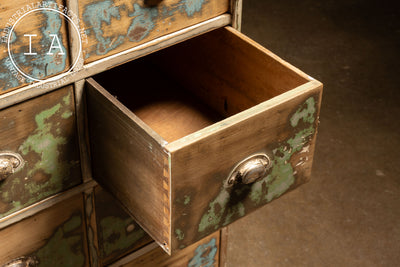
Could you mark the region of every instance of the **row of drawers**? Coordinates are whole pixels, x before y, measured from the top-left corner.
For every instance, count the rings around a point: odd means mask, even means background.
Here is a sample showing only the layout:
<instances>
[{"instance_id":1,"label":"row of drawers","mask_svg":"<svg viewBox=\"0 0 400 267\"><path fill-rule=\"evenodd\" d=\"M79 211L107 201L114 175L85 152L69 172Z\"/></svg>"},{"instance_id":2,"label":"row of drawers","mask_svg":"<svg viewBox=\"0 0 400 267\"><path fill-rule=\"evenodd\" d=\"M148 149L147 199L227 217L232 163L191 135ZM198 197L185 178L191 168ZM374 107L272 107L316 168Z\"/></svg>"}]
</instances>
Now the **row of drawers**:
<instances>
[{"instance_id":1,"label":"row of drawers","mask_svg":"<svg viewBox=\"0 0 400 267\"><path fill-rule=\"evenodd\" d=\"M322 84L287 63L232 28L228 27L213 31L98 75L86 81L88 140L90 144L93 178L114 195L143 229L169 253L185 248L297 187L309 179L315 142L322 88ZM48 94L0 111L0 115L7 126L0 129L1 151L17 153L25 165L0 183L2 217L7 216L16 211L81 183L79 152L76 135L74 99L71 85Z\"/></svg>"},{"instance_id":2,"label":"row of drawers","mask_svg":"<svg viewBox=\"0 0 400 267\"><path fill-rule=\"evenodd\" d=\"M0 252L0 266L75 266L90 266L103 266L112 264L117 260L126 255L144 248L147 252L137 257L127 258L114 264L118 266L204 266L203 263L218 267L219 261L219 233L214 234L178 253L172 257L168 257L161 248L148 245L152 240L132 219L129 215L125 213L109 194L97 186L92 194L87 195L79 194L64 201L0 231L0 240L2 240L2 248ZM95 223L90 223L90 217L94 213ZM86 215L90 215L86 222ZM15 265L23 262L27 264ZM97 229L95 234L92 229Z\"/></svg>"},{"instance_id":3,"label":"row of drawers","mask_svg":"<svg viewBox=\"0 0 400 267\"><path fill-rule=\"evenodd\" d=\"M66 10L64 1L60 0L43 1L43 5L38 5L29 0L20 0L16 2L1 1L2 8L0 19L0 25L7 27L14 26L13 33L9 28L2 30L2 38L6 51L8 43L14 63L26 76L17 76L15 71L11 71L12 66L8 53L1 53L0 58L0 94L25 85L33 80L29 78L41 80L67 71L77 62L79 55L85 64L95 61L150 41L154 39L217 16L229 11L229 0L216 0L212 1L196 0L104 0L95 2L88 0L67 1L71 9ZM69 15L70 20L64 16L52 10L44 10L44 8L56 9ZM81 49L75 43L79 34ZM48 52L55 52L48 56ZM43 10L33 11L40 8Z\"/></svg>"}]
</instances>

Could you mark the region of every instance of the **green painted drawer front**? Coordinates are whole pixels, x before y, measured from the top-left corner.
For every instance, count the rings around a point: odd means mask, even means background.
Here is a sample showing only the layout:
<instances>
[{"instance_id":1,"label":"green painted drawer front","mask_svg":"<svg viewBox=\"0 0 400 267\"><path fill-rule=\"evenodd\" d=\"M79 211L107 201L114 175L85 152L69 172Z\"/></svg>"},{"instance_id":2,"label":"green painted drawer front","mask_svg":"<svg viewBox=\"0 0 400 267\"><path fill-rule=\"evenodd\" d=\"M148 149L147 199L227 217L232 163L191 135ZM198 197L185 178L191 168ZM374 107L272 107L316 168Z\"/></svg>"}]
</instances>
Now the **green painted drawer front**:
<instances>
[{"instance_id":1,"label":"green painted drawer front","mask_svg":"<svg viewBox=\"0 0 400 267\"><path fill-rule=\"evenodd\" d=\"M65 190L81 182L79 155L76 132L76 125L73 88L69 86L53 92L5 109L0 112L1 125L0 130L0 153L6 151L17 153L23 158L24 166L6 179L0 182L0 218L52 195Z\"/></svg>"},{"instance_id":2,"label":"green painted drawer front","mask_svg":"<svg viewBox=\"0 0 400 267\"><path fill-rule=\"evenodd\" d=\"M152 240L144 231L140 226L135 223L133 219L129 216L110 194L105 191L100 187L96 187L95 192L96 217L98 233L100 259L103 265L108 264L126 254L135 250L152 241Z\"/></svg>"},{"instance_id":3,"label":"green painted drawer front","mask_svg":"<svg viewBox=\"0 0 400 267\"><path fill-rule=\"evenodd\" d=\"M25 257L38 264L38 266L71 266L76 267L88 265L83 203L82 195L78 195L54 206L20 222L10 226L0 231L0 242L1 246L0 253L0 266L21 257Z\"/></svg>"}]
</instances>

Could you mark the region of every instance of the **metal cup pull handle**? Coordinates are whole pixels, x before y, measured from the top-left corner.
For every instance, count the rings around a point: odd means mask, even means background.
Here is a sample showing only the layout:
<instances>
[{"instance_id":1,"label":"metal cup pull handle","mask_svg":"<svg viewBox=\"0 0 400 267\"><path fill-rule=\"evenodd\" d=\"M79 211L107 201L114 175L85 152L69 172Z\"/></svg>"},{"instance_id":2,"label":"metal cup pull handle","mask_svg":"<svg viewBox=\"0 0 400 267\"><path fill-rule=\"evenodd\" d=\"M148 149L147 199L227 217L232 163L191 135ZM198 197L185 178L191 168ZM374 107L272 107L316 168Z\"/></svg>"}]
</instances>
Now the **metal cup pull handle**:
<instances>
[{"instance_id":1,"label":"metal cup pull handle","mask_svg":"<svg viewBox=\"0 0 400 267\"><path fill-rule=\"evenodd\" d=\"M269 168L271 167L272 163L268 155L264 154L257 154L249 157L242 161L238 164L236 166L231 172L226 181L225 187L232 187L238 184L250 184L255 182L265 177Z\"/></svg>"},{"instance_id":2,"label":"metal cup pull handle","mask_svg":"<svg viewBox=\"0 0 400 267\"><path fill-rule=\"evenodd\" d=\"M24 161L21 156L17 153L5 151L1 152L0 153L0 181L4 180L17 171L23 167L24 163Z\"/></svg>"},{"instance_id":3,"label":"metal cup pull handle","mask_svg":"<svg viewBox=\"0 0 400 267\"><path fill-rule=\"evenodd\" d=\"M15 259L1 266L4 267L34 267L38 266L38 261L33 257L22 257Z\"/></svg>"}]
</instances>

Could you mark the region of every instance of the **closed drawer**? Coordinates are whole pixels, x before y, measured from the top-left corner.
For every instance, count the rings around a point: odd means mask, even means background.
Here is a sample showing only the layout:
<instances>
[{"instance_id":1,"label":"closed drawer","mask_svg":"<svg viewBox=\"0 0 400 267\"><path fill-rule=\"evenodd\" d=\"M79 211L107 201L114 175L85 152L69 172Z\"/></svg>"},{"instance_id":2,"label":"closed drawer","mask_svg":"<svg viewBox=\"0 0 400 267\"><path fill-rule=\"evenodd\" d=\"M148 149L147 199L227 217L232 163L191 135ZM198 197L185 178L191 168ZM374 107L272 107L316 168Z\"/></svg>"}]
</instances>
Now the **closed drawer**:
<instances>
[{"instance_id":1,"label":"closed drawer","mask_svg":"<svg viewBox=\"0 0 400 267\"><path fill-rule=\"evenodd\" d=\"M81 182L81 176L79 160L79 150L76 135L76 124L74 102L74 95L72 86L68 86L56 91L7 108L0 111L1 124L0 133L0 219L3 217L59 192L63 191Z\"/></svg>"},{"instance_id":2,"label":"closed drawer","mask_svg":"<svg viewBox=\"0 0 400 267\"><path fill-rule=\"evenodd\" d=\"M28 84L35 80L43 80L47 78L66 71L70 68L69 52L67 30L67 19L56 11L42 8L56 8L58 11L57 5L64 5L64 1L58 0L46 1L39 5L40 1L23 0L15 1L9 1L1 0L0 20L1 30L1 40L4 44L3 50L0 56L0 94L4 93Z\"/></svg>"},{"instance_id":3,"label":"closed drawer","mask_svg":"<svg viewBox=\"0 0 400 267\"><path fill-rule=\"evenodd\" d=\"M310 175L317 128L322 89L322 84L290 65L237 31L228 27L208 33L97 76L87 82L88 117L94 178L116 196L145 230L170 253L185 247L257 209L307 181Z\"/></svg>"},{"instance_id":4,"label":"closed drawer","mask_svg":"<svg viewBox=\"0 0 400 267\"><path fill-rule=\"evenodd\" d=\"M131 252L153 241L146 233L123 209L110 194L98 186L95 189L95 201L96 217L99 246L99 257L101 266L109 264L117 259L122 257Z\"/></svg>"},{"instance_id":5,"label":"closed drawer","mask_svg":"<svg viewBox=\"0 0 400 267\"><path fill-rule=\"evenodd\" d=\"M136 266L147 267L181 267L186 266L190 267L213 266L211 267L225 266L220 261L221 246L220 241L220 233L217 232L178 252L174 256L169 256L159 247L152 250L126 263L111 265L116 266L132 267Z\"/></svg>"},{"instance_id":6,"label":"closed drawer","mask_svg":"<svg viewBox=\"0 0 400 267\"><path fill-rule=\"evenodd\" d=\"M108 56L149 41L156 38L203 21L224 13L228 11L229 7L229 0L215 0L211 1L197 0L106 0L99 1L84 0L79 0L79 13L82 28L86 29L88 41L83 43L83 50L86 63Z\"/></svg>"},{"instance_id":7,"label":"closed drawer","mask_svg":"<svg viewBox=\"0 0 400 267\"><path fill-rule=\"evenodd\" d=\"M0 266L88 266L83 204L82 194L69 199L20 222L10 226L0 231L0 241L2 245L0 252ZM12 263L17 263L17 259L34 263L34 265L23 264L19 265L12 265Z\"/></svg>"}]
</instances>

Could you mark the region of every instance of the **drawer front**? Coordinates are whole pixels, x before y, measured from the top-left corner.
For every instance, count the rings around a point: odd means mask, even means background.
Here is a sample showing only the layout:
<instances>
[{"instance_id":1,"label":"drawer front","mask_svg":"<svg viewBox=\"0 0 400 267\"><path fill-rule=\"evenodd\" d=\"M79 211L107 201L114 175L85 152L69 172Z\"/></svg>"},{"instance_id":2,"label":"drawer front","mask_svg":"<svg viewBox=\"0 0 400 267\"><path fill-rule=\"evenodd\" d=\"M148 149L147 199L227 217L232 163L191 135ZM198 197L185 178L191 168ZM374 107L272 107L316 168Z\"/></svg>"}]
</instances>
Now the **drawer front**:
<instances>
[{"instance_id":1,"label":"drawer front","mask_svg":"<svg viewBox=\"0 0 400 267\"><path fill-rule=\"evenodd\" d=\"M132 69L121 69L111 73L111 77L98 78L105 87L111 89L111 94L93 80L88 82L88 113L94 178L117 197L148 233L170 253L188 246L290 191L309 180L315 144L322 90L322 85L232 28L224 28L205 34L152 55L147 59L155 66L146 69L146 59L131 64ZM143 99L129 88L125 88L118 83L126 75L133 77L138 91L142 88L148 93ZM179 101L181 96L187 93L191 95L190 99L206 104L204 110L191 108L187 97ZM209 111L219 115L220 119L206 115ZM179 91L173 91L178 86L185 88ZM178 83L169 85L171 79ZM157 72L157 80L151 77ZM164 81L161 72L165 72Z\"/></svg>"},{"instance_id":2,"label":"drawer front","mask_svg":"<svg viewBox=\"0 0 400 267\"><path fill-rule=\"evenodd\" d=\"M0 253L0 265L13 262L17 259L23 258L38 265L28 265L31 266L88 266L84 217L83 202L82 196L78 195L54 206L20 222L10 226L0 231L0 239L2 246ZM26 265L17 265L21 267Z\"/></svg>"},{"instance_id":3,"label":"drawer front","mask_svg":"<svg viewBox=\"0 0 400 267\"><path fill-rule=\"evenodd\" d=\"M123 209L110 194L105 191L100 187L96 187L95 192L95 201L97 226L99 245L99 249L101 265L106 265L127 254L153 241L146 233Z\"/></svg>"},{"instance_id":4,"label":"drawer front","mask_svg":"<svg viewBox=\"0 0 400 267\"><path fill-rule=\"evenodd\" d=\"M63 5L63 1L59 0L54 0L46 1L46 6L38 6L38 3L30 0L20 0L18 1L1 1L0 24L3 28L1 38L4 43L5 52L0 54L0 94L23 86L33 81L30 77L39 80L61 73L69 69L67 26L66 19L61 15L54 11L47 10L33 11L39 8L51 8L56 5ZM16 65L26 76L22 75L15 67ZM8 51L12 52L10 58ZM13 25L13 33L10 32ZM9 50L6 49L9 42ZM7 41L10 35L10 42ZM18 23L15 22L19 19Z\"/></svg>"},{"instance_id":5,"label":"drawer front","mask_svg":"<svg viewBox=\"0 0 400 267\"><path fill-rule=\"evenodd\" d=\"M211 1L197 0L136 0L132 1L128 0L105 0L99 1L83 0L79 2L79 11L82 28L86 29L86 33L88 37L88 42L83 44L85 62L90 62L122 51L175 31L179 30L224 13L228 11L229 7L229 0L215 0Z\"/></svg>"},{"instance_id":6,"label":"drawer front","mask_svg":"<svg viewBox=\"0 0 400 267\"><path fill-rule=\"evenodd\" d=\"M0 161L3 162L2 177L0 184L0 218L54 194L65 190L81 182L79 158L79 150L76 137L74 98L72 86L68 86L54 92L44 95L0 111L1 122L0 135ZM10 161L8 161L19 157L19 165L10 169L3 166L14 167Z\"/></svg>"},{"instance_id":7,"label":"drawer front","mask_svg":"<svg viewBox=\"0 0 400 267\"><path fill-rule=\"evenodd\" d=\"M220 248L221 248L219 232L217 232L188 247L172 256L168 256L161 248L157 248L145 254L122 266L127 267L139 266L144 267L151 267L155 266L162 267L181 267L185 266L189 267L214 266L212 267L224 266L220 261Z\"/></svg>"}]
</instances>

